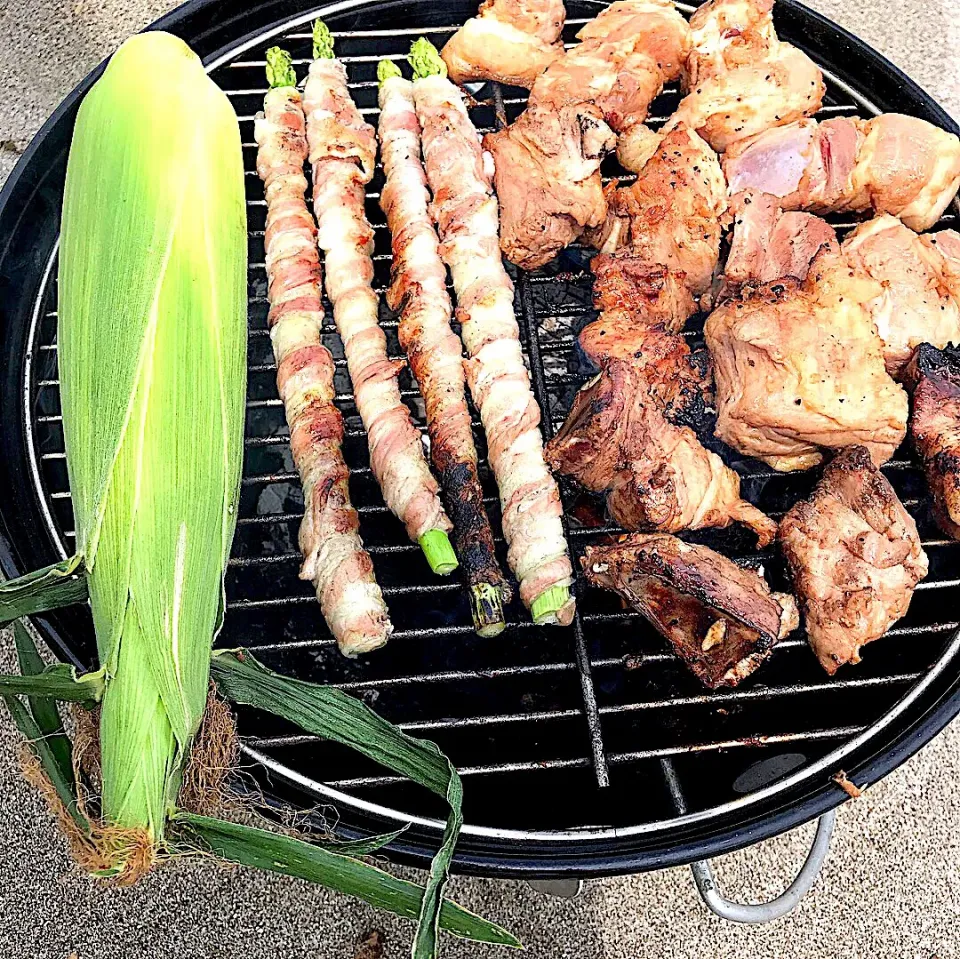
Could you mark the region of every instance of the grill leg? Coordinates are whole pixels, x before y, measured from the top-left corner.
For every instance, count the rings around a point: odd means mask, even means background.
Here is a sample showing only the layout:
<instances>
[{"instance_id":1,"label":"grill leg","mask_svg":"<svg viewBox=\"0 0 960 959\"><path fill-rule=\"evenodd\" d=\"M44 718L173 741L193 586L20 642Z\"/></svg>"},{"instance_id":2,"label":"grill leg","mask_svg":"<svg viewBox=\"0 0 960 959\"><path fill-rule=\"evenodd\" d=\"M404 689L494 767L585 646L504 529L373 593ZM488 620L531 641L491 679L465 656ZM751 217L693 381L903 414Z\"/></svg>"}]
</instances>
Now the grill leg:
<instances>
[{"instance_id":1,"label":"grill leg","mask_svg":"<svg viewBox=\"0 0 960 959\"><path fill-rule=\"evenodd\" d=\"M812 886L821 870L827 854L836 818L836 810L830 810L819 819L811 851L793 882L781 895L768 902L756 904L746 904L734 902L724 897L717 887L716 880L709 860L695 861L691 866L697 888L706 906L718 916L732 922L752 924L762 924L782 917L793 911Z\"/></svg>"}]
</instances>

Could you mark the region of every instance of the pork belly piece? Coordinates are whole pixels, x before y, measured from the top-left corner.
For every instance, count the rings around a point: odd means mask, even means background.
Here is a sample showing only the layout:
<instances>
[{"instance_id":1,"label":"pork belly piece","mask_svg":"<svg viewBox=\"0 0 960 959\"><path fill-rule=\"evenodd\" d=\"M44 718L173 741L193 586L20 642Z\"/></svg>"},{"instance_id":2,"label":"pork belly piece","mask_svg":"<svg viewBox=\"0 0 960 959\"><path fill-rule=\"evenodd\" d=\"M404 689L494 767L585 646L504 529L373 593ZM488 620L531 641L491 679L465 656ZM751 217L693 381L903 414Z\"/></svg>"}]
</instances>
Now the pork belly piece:
<instances>
[{"instance_id":1,"label":"pork belly piece","mask_svg":"<svg viewBox=\"0 0 960 959\"><path fill-rule=\"evenodd\" d=\"M661 534L633 534L610 546L589 546L580 562L590 584L616 592L655 627L671 644L693 673L709 688L734 687L753 672L770 655L776 643L798 627L798 612L793 596L772 592L760 573L743 568L706 546L688 544L672 536Z\"/></svg>"},{"instance_id":2,"label":"pork belly piece","mask_svg":"<svg viewBox=\"0 0 960 959\"><path fill-rule=\"evenodd\" d=\"M482 0L477 17L468 19L443 48L441 53L453 81L460 84L475 80L492 80L529 89L539 74L564 51L561 35L565 21L566 13L562 0Z\"/></svg>"},{"instance_id":3,"label":"pork belly piece","mask_svg":"<svg viewBox=\"0 0 960 959\"><path fill-rule=\"evenodd\" d=\"M617 359L607 361L601 373L578 393L566 422L546 448L547 460L554 472L569 476L592 492L608 492L607 503L612 518L626 529L669 531L724 527L739 521L755 531L762 546L771 541L777 525L740 496L740 478L715 454L704 448L691 428L671 422L667 415L680 415L697 375L681 337L655 329L645 330L643 353L659 357L646 363ZM654 345L657 340L668 340L668 345Z\"/></svg>"},{"instance_id":4,"label":"pork belly piece","mask_svg":"<svg viewBox=\"0 0 960 959\"><path fill-rule=\"evenodd\" d=\"M816 113L819 109L826 91L821 71L809 57L793 46L779 40L773 23L772 10L775 0L710 0L696 11L690 22L693 48L686 62L683 79L686 95L665 129L683 125L695 130L716 150L722 152L740 140Z\"/></svg>"},{"instance_id":5,"label":"pork belly piece","mask_svg":"<svg viewBox=\"0 0 960 959\"><path fill-rule=\"evenodd\" d=\"M844 241L842 248L848 262L880 283L883 292L867 306L884 344L884 356L888 372L898 379L917 346L924 342L941 348L951 342L960 343L960 306L942 279L942 271L936 261L943 258L936 244L927 243L895 217L885 214L862 225Z\"/></svg>"},{"instance_id":6,"label":"pork belly piece","mask_svg":"<svg viewBox=\"0 0 960 959\"><path fill-rule=\"evenodd\" d=\"M862 443L878 465L887 462L906 435L907 394L885 372L883 345L869 314L869 304L883 293L879 284L851 269L840 256L828 249L820 252L803 284L787 279L749 290L745 296L724 303L707 318L704 337L713 358L718 410L717 435L729 445L782 471L807 469L823 461L823 451Z\"/></svg>"},{"instance_id":7,"label":"pork belly piece","mask_svg":"<svg viewBox=\"0 0 960 959\"><path fill-rule=\"evenodd\" d=\"M824 669L832 676L842 664L860 662L860 648L884 635L893 624L906 614L916 585L928 574L928 564L915 524L863 446L845 448L830 462L810 499L797 504L783 519L778 536L793 578L795 592L806 621L809 642Z\"/></svg>"},{"instance_id":8,"label":"pork belly piece","mask_svg":"<svg viewBox=\"0 0 960 959\"><path fill-rule=\"evenodd\" d=\"M954 346L939 350L929 344L921 344L905 370L905 382L913 397L910 430L912 442L921 459L933 499L933 511L940 528L951 538L960 540L960 348Z\"/></svg>"},{"instance_id":9,"label":"pork belly piece","mask_svg":"<svg viewBox=\"0 0 960 959\"><path fill-rule=\"evenodd\" d=\"M608 213L602 228L585 233L585 240L607 254L623 249L644 262L684 273L690 294L697 299L710 289L719 261L721 230L720 220L727 208L726 185L716 154L697 134L685 129L677 129L665 135L632 184L622 188L611 182L606 191Z\"/></svg>"},{"instance_id":10,"label":"pork belly piece","mask_svg":"<svg viewBox=\"0 0 960 959\"><path fill-rule=\"evenodd\" d=\"M769 194L744 193L734 198L731 205L734 223L729 255L724 270L721 300L736 294L746 285L761 286L787 277L801 282L806 279L813 261L822 248L837 254L840 249L834 229L826 221L807 213L785 212L781 209L778 198Z\"/></svg>"},{"instance_id":11,"label":"pork belly piece","mask_svg":"<svg viewBox=\"0 0 960 959\"><path fill-rule=\"evenodd\" d=\"M746 190L763 191L780 197L784 209L801 209L819 213L869 210L896 215L915 231L927 230L938 221L960 186L960 138L920 119L898 114L884 114L867 121L856 118L836 118L819 124L807 119L741 141L727 151L723 162L731 195Z\"/></svg>"},{"instance_id":12,"label":"pork belly piece","mask_svg":"<svg viewBox=\"0 0 960 959\"><path fill-rule=\"evenodd\" d=\"M677 77L689 47L689 25L668 0L617 0L580 31L581 43L553 62L532 87L526 112L506 129L486 136L483 144L495 160L495 184L501 207L501 246L508 259L529 270L546 263L584 231L602 223L607 212L599 170L602 157L616 147L616 133L644 120L649 106L666 81Z\"/></svg>"},{"instance_id":13,"label":"pork belly piece","mask_svg":"<svg viewBox=\"0 0 960 959\"><path fill-rule=\"evenodd\" d=\"M615 146L615 136L603 119L598 106L581 102L559 108L531 106L507 129L484 137L484 145L494 160L496 189L500 204L501 249L510 261L526 269L534 269L544 264L581 235L585 228L599 226L607 215L599 169L602 158Z\"/></svg>"}]
</instances>

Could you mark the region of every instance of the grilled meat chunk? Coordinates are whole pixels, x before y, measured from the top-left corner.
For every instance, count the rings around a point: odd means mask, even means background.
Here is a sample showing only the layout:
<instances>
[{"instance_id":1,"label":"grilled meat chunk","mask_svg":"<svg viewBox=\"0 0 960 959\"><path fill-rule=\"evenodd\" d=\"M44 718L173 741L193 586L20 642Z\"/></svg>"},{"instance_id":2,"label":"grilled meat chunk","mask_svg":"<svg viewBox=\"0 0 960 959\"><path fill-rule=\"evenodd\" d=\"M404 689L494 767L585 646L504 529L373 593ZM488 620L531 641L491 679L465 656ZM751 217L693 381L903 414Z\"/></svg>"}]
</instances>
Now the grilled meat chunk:
<instances>
[{"instance_id":1,"label":"grilled meat chunk","mask_svg":"<svg viewBox=\"0 0 960 959\"><path fill-rule=\"evenodd\" d=\"M918 347L905 371L905 382L913 397L910 427L912 442L923 463L925 473L933 498L934 514L941 529L951 538L960 540L960 347L955 346L940 350L927 343Z\"/></svg>"},{"instance_id":2,"label":"grilled meat chunk","mask_svg":"<svg viewBox=\"0 0 960 959\"><path fill-rule=\"evenodd\" d=\"M788 278L750 291L744 297L724 303L707 318L704 335L713 360L718 412L717 435L729 445L782 471L806 469L823 461L822 451L862 443L878 465L887 461L905 437L908 407L906 394L886 373L882 345L867 306L883 292L879 284L849 268L841 257L828 249L819 253L802 285Z\"/></svg>"},{"instance_id":3,"label":"grilled meat chunk","mask_svg":"<svg viewBox=\"0 0 960 959\"><path fill-rule=\"evenodd\" d=\"M867 121L857 118L836 118L819 124L812 120L803 120L742 140L728 150L723 161L731 195L746 190L761 191L780 196L784 209L801 209L819 213L869 210L896 215L913 230L922 231L934 226L960 187L960 139L921 119L898 114L884 114Z\"/></svg>"},{"instance_id":4,"label":"grilled meat chunk","mask_svg":"<svg viewBox=\"0 0 960 959\"><path fill-rule=\"evenodd\" d=\"M533 269L544 264L581 235L585 228L598 226L605 220L606 206L599 169L603 156L615 147L615 136L603 119L598 106L589 103L567 104L560 109L533 104L508 129L485 136L483 145L494 159L496 188L500 204L501 249L510 261L526 269Z\"/></svg>"},{"instance_id":5,"label":"grilled meat chunk","mask_svg":"<svg viewBox=\"0 0 960 959\"><path fill-rule=\"evenodd\" d=\"M735 687L768 657L776 643L798 627L797 604L789 594L772 593L762 576L737 564L705 546L687 544L672 536L661 534L623 536L615 545L588 547L581 563L589 583L616 592L651 623L671 644L693 673L708 687Z\"/></svg>"},{"instance_id":6,"label":"grilled meat chunk","mask_svg":"<svg viewBox=\"0 0 960 959\"><path fill-rule=\"evenodd\" d=\"M477 17L468 19L446 44L441 53L453 81L461 85L472 80L492 80L529 89L545 68L564 52L561 36L566 16L563 0L482 0Z\"/></svg>"},{"instance_id":7,"label":"grilled meat chunk","mask_svg":"<svg viewBox=\"0 0 960 959\"><path fill-rule=\"evenodd\" d=\"M686 95L665 129L682 125L695 130L717 151L724 151L737 141L813 114L820 108L825 92L821 71L806 54L778 38L772 19L773 0L710 0L698 9L690 21L693 47L686 63L683 79Z\"/></svg>"},{"instance_id":8,"label":"grilled meat chunk","mask_svg":"<svg viewBox=\"0 0 960 959\"><path fill-rule=\"evenodd\" d=\"M895 217L885 214L862 225L843 242L843 252L848 262L879 282L882 287L882 294L868 305L884 346L885 363L891 375L898 378L917 346L925 342L941 348L951 342L960 343L960 305L943 282L938 262L942 257L937 246L927 242Z\"/></svg>"},{"instance_id":9,"label":"grilled meat chunk","mask_svg":"<svg viewBox=\"0 0 960 959\"><path fill-rule=\"evenodd\" d=\"M863 445L841 451L826 469L811 498L796 505L783 519L778 536L792 573L795 592L804 614L809 641L823 668L832 675L843 664L860 662L860 648L884 635L893 624L906 614L916 585L927 575L928 565L915 524Z\"/></svg>"},{"instance_id":10,"label":"grilled meat chunk","mask_svg":"<svg viewBox=\"0 0 960 959\"><path fill-rule=\"evenodd\" d=\"M804 281L817 254L824 248L834 253L840 252L835 230L823 220L810 214L794 212L783 213L777 198L769 194L746 193L736 196L731 205L735 225L724 273L721 300L733 295L747 285L757 286L788 278Z\"/></svg>"},{"instance_id":11,"label":"grilled meat chunk","mask_svg":"<svg viewBox=\"0 0 960 959\"><path fill-rule=\"evenodd\" d=\"M506 129L486 136L483 143L495 160L495 183L501 210L501 244L505 256L527 270L545 264L586 229L599 226L607 215L599 168L603 156L615 148L617 132L644 121L649 106L667 80L676 79L689 48L689 26L669 0L617 0L578 33L581 42L551 64L532 87L526 112Z\"/></svg>"},{"instance_id":12,"label":"grilled meat chunk","mask_svg":"<svg viewBox=\"0 0 960 959\"><path fill-rule=\"evenodd\" d=\"M678 129L664 136L632 185L618 188L613 181L606 190L608 214L602 227L585 235L585 240L607 254L624 249L642 261L684 273L689 291L696 298L710 290L719 259L721 232L720 219L726 211L726 185L719 162L714 152L697 134L685 129Z\"/></svg>"}]
</instances>

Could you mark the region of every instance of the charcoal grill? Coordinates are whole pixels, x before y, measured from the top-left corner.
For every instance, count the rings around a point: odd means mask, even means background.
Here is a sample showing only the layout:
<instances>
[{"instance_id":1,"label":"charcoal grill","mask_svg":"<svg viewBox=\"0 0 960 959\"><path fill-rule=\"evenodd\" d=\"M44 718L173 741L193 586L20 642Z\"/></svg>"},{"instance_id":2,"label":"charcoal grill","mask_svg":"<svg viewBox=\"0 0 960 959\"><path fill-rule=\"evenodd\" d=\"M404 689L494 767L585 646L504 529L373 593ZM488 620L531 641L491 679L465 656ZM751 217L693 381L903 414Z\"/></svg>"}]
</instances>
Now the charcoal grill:
<instances>
[{"instance_id":1,"label":"charcoal grill","mask_svg":"<svg viewBox=\"0 0 960 959\"><path fill-rule=\"evenodd\" d=\"M860 787L874 782L908 758L960 712L959 547L937 532L921 475L905 450L884 469L918 523L932 564L906 618L867 651L863 664L828 679L799 635L782 642L762 670L736 690L706 692L646 624L606 595L579 585L579 613L572 629L535 628L516 604L509 609L510 628L496 640L475 637L461 583L434 578L376 492L338 341L331 333L354 501L398 630L385 649L354 663L339 656L310 591L297 577L296 532L302 510L267 334L263 235L265 207L254 164L253 119L264 97L264 50L277 41L291 49L302 77L309 54L309 20L321 14L334 31L359 105L370 120L377 114L376 63L384 55L399 60L421 33L440 45L476 8L476 0L343 0L315 8L294 0L194 0L155 24L190 41L237 109L242 128L249 214L249 386L245 467L239 524L228 576L228 608L220 646L248 648L271 668L350 691L413 734L433 739L451 756L466 782L466 820L454 867L468 873L534 878L593 877L695 862L698 883L714 907L723 910L704 859L749 845L825 814L812 860L778 910L783 911L810 882L824 850L835 806L848 797L831 778L842 769ZM7 577L45 565L70 551L73 533L58 401L56 329L56 247L67 149L77 105L96 72L66 99L28 149L0 196L0 343L3 428L0 440L0 566ZM301 734L265 715L241 709L238 723L248 759L259 761L260 785L273 802L305 808L333 805L345 836L411 823L389 854L422 865L439 844L443 812L417 789L335 746ZM575 333L593 318L587 253L575 247L540 272L516 274L518 315L546 433L556 430L586 372L574 356ZM805 49L825 70L829 85L822 116L867 115L889 110L911 113L957 132L951 119L907 77L857 39L795 2L781 0L776 12L781 35ZM784 476L724 451L743 478L744 494L773 516L782 513L812 488L813 475ZM92 624L86 609L72 608L35 620L58 655L85 668L95 657ZM755 553L750 535L735 529L696 536L745 564L763 565L776 587L785 585L783 564L773 551ZM492 129L523 110L524 90L478 86L472 115L480 130ZM382 175L371 182L367 213L376 227L377 282L382 291L389 278L389 239L377 201ZM572 489L563 488L573 554L614 528L585 526ZM566 40L605 5L597 0L569 0ZM680 99L674 84L652 106L653 126L661 124ZM384 309L382 317L392 352L399 355L395 317ZM488 506L499 526L494 485L483 467ZM422 423L415 390L406 379L403 392ZM727 908L732 918L757 919ZM957 222L952 209L941 226Z\"/></svg>"}]
</instances>

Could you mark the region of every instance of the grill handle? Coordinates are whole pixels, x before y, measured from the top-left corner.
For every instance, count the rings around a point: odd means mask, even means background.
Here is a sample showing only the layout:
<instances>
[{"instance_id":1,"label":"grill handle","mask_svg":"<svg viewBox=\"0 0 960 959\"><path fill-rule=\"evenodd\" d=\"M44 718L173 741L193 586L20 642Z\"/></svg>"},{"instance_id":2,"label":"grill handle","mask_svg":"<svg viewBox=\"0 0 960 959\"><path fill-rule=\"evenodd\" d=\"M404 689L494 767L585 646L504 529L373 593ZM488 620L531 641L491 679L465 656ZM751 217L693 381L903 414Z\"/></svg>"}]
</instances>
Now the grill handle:
<instances>
[{"instance_id":1,"label":"grill handle","mask_svg":"<svg viewBox=\"0 0 960 959\"><path fill-rule=\"evenodd\" d=\"M781 918L793 911L812 886L821 870L827 854L836 819L836 810L830 810L819 819L811 850L793 882L781 895L768 902L755 904L738 903L725 898L718 888L710 860L702 860L692 863L691 868L698 891L705 905L719 917L732 922L751 924L761 924Z\"/></svg>"}]
</instances>

